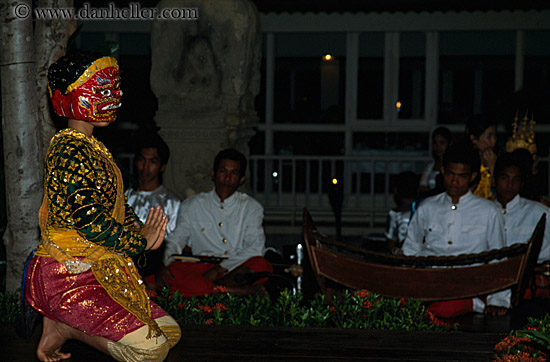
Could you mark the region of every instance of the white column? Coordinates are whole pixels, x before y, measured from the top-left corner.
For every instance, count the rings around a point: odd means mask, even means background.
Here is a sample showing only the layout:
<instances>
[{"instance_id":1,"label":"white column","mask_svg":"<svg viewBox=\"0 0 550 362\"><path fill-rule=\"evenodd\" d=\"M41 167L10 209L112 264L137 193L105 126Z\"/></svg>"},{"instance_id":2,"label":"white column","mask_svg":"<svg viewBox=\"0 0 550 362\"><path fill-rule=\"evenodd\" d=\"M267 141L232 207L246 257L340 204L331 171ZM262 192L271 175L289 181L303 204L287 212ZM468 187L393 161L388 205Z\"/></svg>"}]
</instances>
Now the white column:
<instances>
[{"instance_id":1,"label":"white column","mask_svg":"<svg viewBox=\"0 0 550 362\"><path fill-rule=\"evenodd\" d=\"M345 85L345 122L346 126L345 139L345 154L349 156L352 152L353 144L353 137L352 126L357 120L357 111L358 75L359 39L359 33L347 33L346 38L346 65L345 72L346 76Z\"/></svg>"},{"instance_id":2,"label":"white column","mask_svg":"<svg viewBox=\"0 0 550 362\"><path fill-rule=\"evenodd\" d=\"M384 113L383 117L386 124L393 124L397 119L396 103L398 99L399 83L399 63L400 49L399 45L400 35L398 32L385 32L385 39L384 64Z\"/></svg>"},{"instance_id":3,"label":"white column","mask_svg":"<svg viewBox=\"0 0 550 362\"><path fill-rule=\"evenodd\" d=\"M353 126L357 121L357 103L358 81L359 34L360 33L346 33L346 65L345 74L346 74L345 87L345 155L351 155L353 151ZM347 196L351 194L352 177L350 164L345 162L344 177L344 205L346 205L348 200Z\"/></svg>"},{"instance_id":4,"label":"white column","mask_svg":"<svg viewBox=\"0 0 550 362\"><path fill-rule=\"evenodd\" d=\"M266 34L266 72L265 76L266 86L265 93L266 91L265 102L266 102L265 109L265 140L264 151L265 155L269 155L273 154L273 131L274 107L274 85L275 63L275 36L272 32Z\"/></svg>"}]
</instances>

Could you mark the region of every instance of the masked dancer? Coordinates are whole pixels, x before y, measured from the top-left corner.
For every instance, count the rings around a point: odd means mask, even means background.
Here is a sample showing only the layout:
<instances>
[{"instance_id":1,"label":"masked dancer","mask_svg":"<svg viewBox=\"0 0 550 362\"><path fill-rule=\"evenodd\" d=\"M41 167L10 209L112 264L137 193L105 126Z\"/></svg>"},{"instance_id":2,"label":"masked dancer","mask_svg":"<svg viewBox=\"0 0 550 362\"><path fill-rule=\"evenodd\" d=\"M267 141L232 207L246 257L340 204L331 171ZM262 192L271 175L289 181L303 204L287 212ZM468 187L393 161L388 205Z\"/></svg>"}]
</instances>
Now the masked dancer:
<instances>
[{"instance_id":1,"label":"masked dancer","mask_svg":"<svg viewBox=\"0 0 550 362\"><path fill-rule=\"evenodd\" d=\"M162 361L180 338L181 331L176 321L148 298L143 282L130 257L157 248L163 243L167 220L160 207L150 210L147 220L142 224L125 201L121 173L107 148L92 135L94 127L104 127L115 120L121 97L119 69L116 59L85 52L79 52L63 57L49 67L48 86L54 111L68 120L68 128L59 132L52 138L45 162L45 185L44 198L39 214L41 240L26 268L25 295L31 306L44 316L42 336L37 349L37 357L44 362L69 358L70 354L59 351L66 340L76 339L88 344L120 361Z\"/></svg>"}]
</instances>

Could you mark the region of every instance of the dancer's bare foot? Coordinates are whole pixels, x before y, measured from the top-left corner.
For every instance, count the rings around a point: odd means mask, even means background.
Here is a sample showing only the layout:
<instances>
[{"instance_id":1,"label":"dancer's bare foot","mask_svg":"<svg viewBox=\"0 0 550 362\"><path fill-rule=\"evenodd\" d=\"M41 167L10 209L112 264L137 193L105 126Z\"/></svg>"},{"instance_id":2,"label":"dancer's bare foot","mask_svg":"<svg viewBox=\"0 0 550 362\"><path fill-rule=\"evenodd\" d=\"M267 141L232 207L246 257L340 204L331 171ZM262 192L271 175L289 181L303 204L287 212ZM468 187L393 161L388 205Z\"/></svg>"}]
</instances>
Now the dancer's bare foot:
<instances>
[{"instance_id":1,"label":"dancer's bare foot","mask_svg":"<svg viewBox=\"0 0 550 362\"><path fill-rule=\"evenodd\" d=\"M70 358L71 354L60 352L61 347L68 338L69 331L69 327L62 323L54 321L44 316L43 321L43 332L36 352L37 356L40 361L58 361Z\"/></svg>"}]
</instances>

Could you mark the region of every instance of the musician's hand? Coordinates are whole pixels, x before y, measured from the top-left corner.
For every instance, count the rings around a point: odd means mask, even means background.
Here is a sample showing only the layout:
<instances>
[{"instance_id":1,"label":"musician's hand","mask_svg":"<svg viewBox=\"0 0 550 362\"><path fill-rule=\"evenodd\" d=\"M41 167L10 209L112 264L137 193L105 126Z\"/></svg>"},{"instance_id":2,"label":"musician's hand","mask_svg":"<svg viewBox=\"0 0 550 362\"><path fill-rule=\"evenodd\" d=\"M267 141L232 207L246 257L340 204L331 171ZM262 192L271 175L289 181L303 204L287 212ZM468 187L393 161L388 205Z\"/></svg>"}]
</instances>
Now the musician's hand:
<instances>
[{"instance_id":1,"label":"musician's hand","mask_svg":"<svg viewBox=\"0 0 550 362\"><path fill-rule=\"evenodd\" d=\"M508 311L508 308L504 307L496 306L494 306L489 305L485 307L484 314L489 315L496 316L500 317L506 315Z\"/></svg>"},{"instance_id":2,"label":"musician's hand","mask_svg":"<svg viewBox=\"0 0 550 362\"><path fill-rule=\"evenodd\" d=\"M147 245L145 250L156 250L162 243L164 239L165 235L166 226L168 221L168 217L163 216L163 212L162 207L158 206L155 208L151 208L148 215L147 219L143 227L139 233L147 239Z\"/></svg>"},{"instance_id":3,"label":"musician's hand","mask_svg":"<svg viewBox=\"0 0 550 362\"><path fill-rule=\"evenodd\" d=\"M160 270L155 274L155 279L157 287L161 290L166 287L166 288L170 289L170 286L175 279L175 278L169 268L162 266Z\"/></svg>"},{"instance_id":4,"label":"musician's hand","mask_svg":"<svg viewBox=\"0 0 550 362\"><path fill-rule=\"evenodd\" d=\"M216 281L219 277L222 274L227 272L229 270L227 269L222 267L218 264L216 264L216 265L205 273L202 275L212 281Z\"/></svg>"}]
</instances>

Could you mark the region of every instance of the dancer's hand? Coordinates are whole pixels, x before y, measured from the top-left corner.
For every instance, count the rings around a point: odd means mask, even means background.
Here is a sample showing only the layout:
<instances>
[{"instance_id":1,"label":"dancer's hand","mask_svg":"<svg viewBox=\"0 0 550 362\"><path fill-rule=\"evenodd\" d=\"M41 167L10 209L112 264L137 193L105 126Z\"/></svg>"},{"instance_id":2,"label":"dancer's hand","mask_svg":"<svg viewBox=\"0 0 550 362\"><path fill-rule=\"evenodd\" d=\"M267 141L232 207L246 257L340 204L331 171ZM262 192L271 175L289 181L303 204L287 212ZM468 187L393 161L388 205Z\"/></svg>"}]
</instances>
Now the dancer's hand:
<instances>
[{"instance_id":1,"label":"dancer's hand","mask_svg":"<svg viewBox=\"0 0 550 362\"><path fill-rule=\"evenodd\" d=\"M128 228L128 231L139 232L141 231L141 226L138 222L134 222L132 226Z\"/></svg>"},{"instance_id":2,"label":"dancer's hand","mask_svg":"<svg viewBox=\"0 0 550 362\"><path fill-rule=\"evenodd\" d=\"M163 241L165 236L165 232L168 220L168 216L163 216L163 211L160 205L155 208L151 208L146 221L140 232L141 235L145 237L147 241L147 245L145 250L155 250L160 247Z\"/></svg>"}]
</instances>

